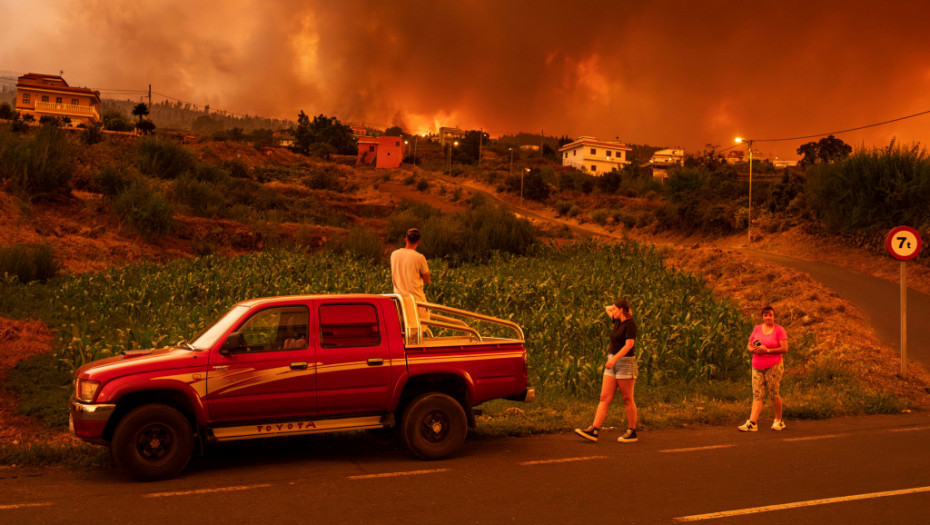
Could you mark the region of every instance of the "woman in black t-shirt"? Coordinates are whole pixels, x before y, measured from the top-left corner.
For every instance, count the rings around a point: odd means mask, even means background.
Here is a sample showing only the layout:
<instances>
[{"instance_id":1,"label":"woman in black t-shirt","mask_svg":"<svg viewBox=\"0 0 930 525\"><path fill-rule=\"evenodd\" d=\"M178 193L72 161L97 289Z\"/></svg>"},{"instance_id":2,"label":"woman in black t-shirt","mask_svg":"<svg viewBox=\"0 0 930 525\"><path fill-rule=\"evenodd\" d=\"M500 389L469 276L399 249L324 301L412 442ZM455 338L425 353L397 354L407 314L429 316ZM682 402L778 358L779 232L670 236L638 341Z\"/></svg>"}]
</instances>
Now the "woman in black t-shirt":
<instances>
[{"instance_id":1,"label":"woman in black t-shirt","mask_svg":"<svg viewBox=\"0 0 930 525\"><path fill-rule=\"evenodd\" d=\"M637 327L631 312L629 302L625 299L619 299L604 309L613 321L611 329L607 357L600 396L593 424L585 429L576 428L575 432L586 439L596 442L601 427L607 416L609 406L617 389L621 391L626 413L628 429L617 441L624 443L636 442L637 409L634 399L634 385L639 372L633 348L637 332Z\"/></svg>"}]
</instances>

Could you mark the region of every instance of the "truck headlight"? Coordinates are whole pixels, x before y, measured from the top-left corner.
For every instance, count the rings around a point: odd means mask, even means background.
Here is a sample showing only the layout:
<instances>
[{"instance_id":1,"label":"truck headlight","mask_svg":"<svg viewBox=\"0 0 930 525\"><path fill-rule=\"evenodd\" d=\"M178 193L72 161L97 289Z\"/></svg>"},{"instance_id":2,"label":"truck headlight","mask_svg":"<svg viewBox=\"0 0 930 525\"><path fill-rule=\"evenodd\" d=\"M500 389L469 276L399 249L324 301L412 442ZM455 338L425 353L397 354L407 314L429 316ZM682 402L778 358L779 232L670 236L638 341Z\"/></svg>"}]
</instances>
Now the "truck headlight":
<instances>
[{"instance_id":1,"label":"truck headlight","mask_svg":"<svg viewBox=\"0 0 930 525\"><path fill-rule=\"evenodd\" d=\"M100 386L100 382L81 379L76 379L75 392L76 399L82 402L89 403L93 401Z\"/></svg>"}]
</instances>

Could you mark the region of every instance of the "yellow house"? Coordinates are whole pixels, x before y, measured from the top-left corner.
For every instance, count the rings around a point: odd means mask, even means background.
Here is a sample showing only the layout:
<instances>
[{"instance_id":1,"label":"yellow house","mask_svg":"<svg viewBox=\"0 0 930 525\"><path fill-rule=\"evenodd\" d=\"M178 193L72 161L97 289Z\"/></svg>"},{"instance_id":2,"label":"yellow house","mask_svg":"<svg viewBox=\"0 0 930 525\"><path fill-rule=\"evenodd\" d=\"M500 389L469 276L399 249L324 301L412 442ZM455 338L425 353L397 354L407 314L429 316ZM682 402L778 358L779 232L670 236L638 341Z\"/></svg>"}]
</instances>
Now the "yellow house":
<instances>
[{"instance_id":1,"label":"yellow house","mask_svg":"<svg viewBox=\"0 0 930 525\"><path fill-rule=\"evenodd\" d=\"M37 120L43 116L69 117L72 125L87 124L100 121L100 115L98 109L101 102L99 92L84 88L70 87L61 76L30 73L18 78L15 109L21 113L33 115Z\"/></svg>"}]
</instances>

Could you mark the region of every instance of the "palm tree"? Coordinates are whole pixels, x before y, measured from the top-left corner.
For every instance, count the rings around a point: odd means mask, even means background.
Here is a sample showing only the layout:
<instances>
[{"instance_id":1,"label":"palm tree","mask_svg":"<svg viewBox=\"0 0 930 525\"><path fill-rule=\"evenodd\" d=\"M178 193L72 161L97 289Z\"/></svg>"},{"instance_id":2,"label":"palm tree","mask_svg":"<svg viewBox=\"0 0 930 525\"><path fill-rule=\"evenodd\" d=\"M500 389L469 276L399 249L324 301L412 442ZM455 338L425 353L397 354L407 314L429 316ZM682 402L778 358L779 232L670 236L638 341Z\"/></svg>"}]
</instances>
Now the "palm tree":
<instances>
[{"instance_id":1,"label":"palm tree","mask_svg":"<svg viewBox=\"0 0 930 525\"><path fill-rule=\"evenodd\" d=\"M132 111L132 115L137 116L140 122L141 122L143 118L149 114L149 110L146 104L140 103L134 107Z\"/></svg>"}]
</instances>

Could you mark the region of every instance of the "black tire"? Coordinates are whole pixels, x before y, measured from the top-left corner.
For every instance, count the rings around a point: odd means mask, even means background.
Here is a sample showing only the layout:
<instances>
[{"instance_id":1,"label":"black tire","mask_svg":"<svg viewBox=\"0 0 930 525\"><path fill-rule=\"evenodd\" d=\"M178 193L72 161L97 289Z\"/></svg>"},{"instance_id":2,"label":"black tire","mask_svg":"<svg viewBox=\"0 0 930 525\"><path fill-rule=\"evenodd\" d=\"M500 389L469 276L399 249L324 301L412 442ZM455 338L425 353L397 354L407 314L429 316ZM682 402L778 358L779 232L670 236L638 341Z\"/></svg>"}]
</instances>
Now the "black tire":
<instances>
[{"instance_id":1,"label":"black tire","mask_svg":"<svg viewBox=\"0 0 930 525\"><path fill-rule=\"evenodd\" d=\"M111 445L111 453L117 467L139 480L155 480L173 477L182 471L191 458L194 446L194 434L190 423L187 418L174 408L160 404L151 404L138 407L130 411L117 425Z\"/></svg>"},{"instance_id":2,"label":"black tire","mask_svg":"<svg viewBox=\"0 0 930 525\"><path fill-rule=\"evenodd\" d=\"M462 406L454 399L446 394L436 393L427 393L413 400L404 411L402 422L402 432L403 442L414 455L422 459L431 460L444 458L456 453L464 443L467 432L467 418Z\"/></svg>"}]
</instances>

